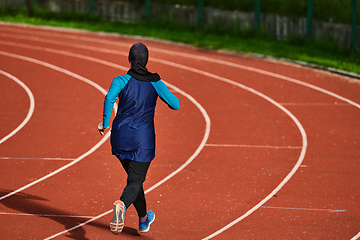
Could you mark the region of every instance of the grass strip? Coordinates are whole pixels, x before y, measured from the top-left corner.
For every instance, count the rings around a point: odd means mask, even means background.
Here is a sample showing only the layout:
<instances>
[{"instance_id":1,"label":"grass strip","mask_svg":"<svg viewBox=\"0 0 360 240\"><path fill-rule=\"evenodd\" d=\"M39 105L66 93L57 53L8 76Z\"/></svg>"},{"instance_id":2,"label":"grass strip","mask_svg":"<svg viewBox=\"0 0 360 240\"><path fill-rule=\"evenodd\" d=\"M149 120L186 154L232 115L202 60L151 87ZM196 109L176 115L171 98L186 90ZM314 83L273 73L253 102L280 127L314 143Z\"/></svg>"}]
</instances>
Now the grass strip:
<instances>
[{"instance_id":1,"label":"grass strip","mask_svg":"<svg viewBox=\"0 0 360 240\"><path fill-rule=\"evenodd\" d=\"M300 37L296 37L281 41L274 40L263 32L257 33L250 31L241 33L229 30L224 30L219 28L207 29L202 29L191 26L185 26L172 22L163 23L159 22L129 24L116 22L104 21L97 16L91 16L84 14L64 13L58 14L42 10L38 10L34 12L33 17L28 17L27 12L23 9L18 10L0 9L0 20L5 22L20 23L82 29L97 32L99 31L126 35L141 36L183 43L203 48L215 50L219 49L237 52L241 54L253 53L278 58L283 58L294 61L299 61L317 65L322 68L332 68L355 73L360 75L360 51L353 52L349 49L340 48L334 43L323 40L316 40L307 41Z\"/></svg>"}]
</instances>

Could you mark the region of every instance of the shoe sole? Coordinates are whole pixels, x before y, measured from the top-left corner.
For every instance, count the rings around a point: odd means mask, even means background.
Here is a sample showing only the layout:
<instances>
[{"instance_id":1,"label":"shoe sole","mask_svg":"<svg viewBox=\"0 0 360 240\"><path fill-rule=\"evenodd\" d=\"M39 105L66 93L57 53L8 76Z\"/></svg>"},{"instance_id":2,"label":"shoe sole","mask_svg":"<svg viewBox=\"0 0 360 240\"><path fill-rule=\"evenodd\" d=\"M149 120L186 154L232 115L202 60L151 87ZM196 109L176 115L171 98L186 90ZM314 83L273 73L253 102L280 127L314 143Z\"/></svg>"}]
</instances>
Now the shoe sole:
<instances>
[{"instance_id":1,"label":"shoe sole","mask_svg":"<svg viewBox=\"0 0 360 240\"><path fill-rule=\"evenodd\" d=\"M115 222L111 221L110 224L110 231L115 234L117 235L121 233L124 227L123 207L122 205L124 204L120 203L114 203L113 206L113 213L115 218Z\"/></svg>"}]
</instances>

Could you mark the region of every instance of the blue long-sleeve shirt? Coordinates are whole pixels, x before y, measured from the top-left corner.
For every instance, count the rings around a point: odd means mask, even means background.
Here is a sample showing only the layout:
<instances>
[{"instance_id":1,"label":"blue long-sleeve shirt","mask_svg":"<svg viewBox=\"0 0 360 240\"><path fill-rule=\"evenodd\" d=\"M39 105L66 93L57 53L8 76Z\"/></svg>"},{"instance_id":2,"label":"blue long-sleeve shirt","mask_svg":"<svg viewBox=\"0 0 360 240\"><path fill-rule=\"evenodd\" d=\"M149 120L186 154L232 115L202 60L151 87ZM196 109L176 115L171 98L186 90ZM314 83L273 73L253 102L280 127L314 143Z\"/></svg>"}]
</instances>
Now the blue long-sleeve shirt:
<instances>
[{"instance_id":1,"label":"blue long-sleeve shirt","mask_svg":"<svg viewBox=\"0 0 360 240\"><path fill-rule=\"evenodd\" d=\"M139 81L127 74L121 76L115 77L112 82L104 101L103 116L103 124L104 128L109 127L112 110L114 104L117 98L119 98L118 110L112 125L111 139L112 153L122 160L127 159L142 162L150 162L155 156L155 141L154 116L157 98L159 96L161 100L165 102L170 108L175 110L179 109L179 99L173 94L170 91L162 81L152 82Z\"/></svg>"}]
</instances>

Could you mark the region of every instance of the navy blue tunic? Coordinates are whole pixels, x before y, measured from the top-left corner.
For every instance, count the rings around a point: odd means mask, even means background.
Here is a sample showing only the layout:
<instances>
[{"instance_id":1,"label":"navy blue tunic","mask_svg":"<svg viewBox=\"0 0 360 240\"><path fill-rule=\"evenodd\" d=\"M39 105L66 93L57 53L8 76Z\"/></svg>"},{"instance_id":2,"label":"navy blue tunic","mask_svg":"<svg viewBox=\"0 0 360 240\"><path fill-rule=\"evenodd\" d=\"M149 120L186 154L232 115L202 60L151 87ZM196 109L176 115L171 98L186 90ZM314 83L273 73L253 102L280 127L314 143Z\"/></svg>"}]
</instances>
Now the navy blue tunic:
<instances>
[{"instance_id":1,"label":"navy blue tunic","mask_svg":"<svg viewBox=\"0 0 360 240\"><path fill-rule=\"evenodd\" d=\"M142 162L150 162L155 156L155 140L154 117L156 104L158 96L172 109L179 109L179 102L176 96L174 96L162 81L153 82L139 81L127 74L114 78L109 91L105 98L104 105L104 111L103 120L104 128L108 128L112 109L114 103L118 97L119 101L117 113L112 123L111 138L112 154L116 155L121 160L125 159Z\"/></svg>"}]
</instances>

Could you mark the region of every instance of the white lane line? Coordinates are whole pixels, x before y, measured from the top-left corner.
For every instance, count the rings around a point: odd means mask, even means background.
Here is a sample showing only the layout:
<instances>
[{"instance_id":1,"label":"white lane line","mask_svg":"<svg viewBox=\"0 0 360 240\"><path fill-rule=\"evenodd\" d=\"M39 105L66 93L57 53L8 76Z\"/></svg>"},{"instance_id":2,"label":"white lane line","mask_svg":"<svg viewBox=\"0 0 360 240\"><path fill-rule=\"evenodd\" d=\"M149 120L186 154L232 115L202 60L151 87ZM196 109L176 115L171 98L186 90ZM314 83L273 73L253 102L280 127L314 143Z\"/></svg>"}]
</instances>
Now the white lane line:
<instances>
[{"instance_id":1,"label":"white lane line","mask_svg":"<svg viewBox=\"0 0 360 240\"><path fill-rule=\"evenodd\" d=\"M112 54L122 55L126 57L129 54L121 51L113 50L105 48L101 48L97 47L89 46L82 44L70 43L62 41L52 40L45 39L37 37L28 37L20 35L13 35L1 33L0 36L12 38L25 40L28 41L34 41L42 43L52 44L57 45L70 47L100 52Z\"/></svg>"},{"instance_id":2,"label":"white lane line","mask_svg":"<svg viewBox=\"0 0 360 240\"><path fill-rule=\"evenodd\" d=\"M301 164L304 158L307 146L307 140L305 131L298 120L285 108L276 102L272 99L261 93L253 89L228 79L203 71L178 64L167 61L156 59L157 61L168 65L173 66L204 75L221 81L226 82L244 89L253 93L263 98L276 106L286 113L296 124L300 131L302 136L303 142L302 150L298 161L294 167L291 171L279 185L278 187L273 190L270 194L259 203L242 216L226 226L215 233L207 237L207 240L219 234L229 228L249 215L256 210L266 202L282 188L290 179L295 173ZM103 216L107 214L105 213L98 216ZM60 235L68 231L63 232L58 234ZM84 222L82 226L89 222ZM106 213L112 213L110 209L110 211ZM72 228L67 231L73 230ZM55 237L59 235L54 235Z\"/></svg>"},{"instance_id":3,"label":"white lane line","mask_svg":"<svg viewBox=\"0 0 360 240\"><path fill-rule=\"evenodd\" d=\"M77 74L67 70L54 65L43 61L28 57L16 54L0 51L0 54L5 56L15 58L26 61L34 63L52 69L56 71L61 72L65 74L75 78L88 84L92 86L98 90L105 95L107 94L106 90L96 83L88 79Z\"/></svg>"},{"instance_id":4,"label":"white lane line","mask_svg":"<svg viewBox=\"0 0 360 240\"><path fill-rule=\"evenodd\" d=\"M206 111L192 96L181 90L173 85L166 82L166 84L170 87L174 89L182 95L189 99L200 111L202 114L205 120L206 124L204 136L200 145L199 146L190 158L182 165L176 170L163 179L146 190L145 193L146 194L150 192L173 177L178 173L181 171L191 163L200 153L204 147L209 137L210 131L211 122L209 117ZM83 226L100 218L108 214L112 213L112 209L99 215L85 222L63 231L44 239L45 240L52 239L56 237L66 233Z\"/></svg>"},{"instance_id":5,"label":"white lane line","mask_svg":"<svg viewBox=\"0 0 360 240\"><path fill-rule=\"evenodd\" d=\"M265 148L282 149L300 149L303 147L299 146L278 146L260 145L247 145L229 144L207 144L204 146L215 147L236 147L253 148Z\"/></svg>"},{"instance_id":6,"label":"white lane line","mask_svg":"<svg viewBox=\"0 0 360 240\"><path fill-rule=\"evenodd\" d=\"M193 59L221 64L240 69L245 70L280 79L301 85L323 93L348 103L360 109L360 105L350 100L339 95L311 84L303 82L299 80L274 73L259 69L238 64L222 60L209 58L186 53L182 53L174 51L169 50L165 50L157 48L152 48L151 50L171 55L180 56ZM88 46L82 44L68 43L63 42L54 40L41 39L37 37L27 37L18 35L4 34L0 34L0 36L7 36L13 38L35 41L73 47L100 52L122 55L127 57L127 53L125 52L96 47ZM102 40L94 40L98 43L103 43L115 45L119 45L120 43L114 41ZM165 62L171 63L171 62L154 58L151 58L152 61L161 62L165 64ZM81 40L92 41L87 37L80 37ZM58 37L68 38L67 35L59 35ZM41 34L44 35L49 36L53 35L45 34ZM71 37L76 39L76 36Z\"/></svg>"},{"instance_id":7,"label":"white lane line","mask_svg":"<svg viewBox=\"0 0 360 240\"><path fill-rule=\"evenodd\" d=\"M89 150L80 156L70 163L54 171L49 174L18 189L12 192L0 197L0 201L15 194L24 190L40 182L45 180L66 169L80 161L91 154L97 149L105 142L107 141L110 136L110 130L98 143ZM97 84L77 74L71 72L67 70L45 62L35 59L28 57L10 53L0 51L0 54L5 56L14 58L22 60L41 65L68 75L84 82L94 87L106 96L107 91ZM115 105L114 110L115 110L116 106Z\"/></svg>"},{"instance_id":8,"label":"white lane line","mask_svg":"<svg viewBox=\"0 0 360 240\"><path fill-rule=\"evenodd\" d=\"M194 160L200 153L204 147L209 137L210 131L211 121L210 123L210 118L206 111L202 106L202 105L195 100L192 96L183 91L171 84L167 83L165 83L187 98L199 109L202 114L204 118L206 123L205 134L203 139L199 147L195 152L182 166L162 180L145 191L145 193L147 193L151 191L165 182L174 176L182 170Z\"/></svg>"},{"instance_id":9,"label":"white lane line","mask_svg":"<svg viewBox=\"0 0 360 240\"><path fill-rule=\"evenodd\" d=\"M93 50L95 49L90 49ZM125 55L126 55L126 54L125 53ZM255 207L256 207L256 206L255 205ZM246 215L246 214L245 213L245 215Z\"/></svg>"},{"instance_id":10,"label":"white lane line","mask_svg":"<svg viewBox=\"0 0 360 240\"><path fill-rule=\"evenodd\" d=\"M204 118L206 123L204 136L199 146L190 158L181 166L162 180L157 183L145 191L145 195L146 194L162 184L170 179L182 170L192 162L198 155L204 147L209 137L210 131L211 122L209 117L205 109L190 95L181 90L175 86L164 81L168 86L181 94L190 100L194 105L198 107ZM95 220L112 212L112 210L110 210L97 216L83 223L65 231L51 236L46 239L50 239L68 232L87 224ZM112 63L108 66L116 67L124 70L128 70L128 68ZM82 59L86 59L90 61L94 61L94 58L83 56L81 55ZM108 62L104 61L96 61L98 62L107 65ZM46 179L39 179L38 182L44 180ZM79 57L78 53L73 55ZM72 55L70 52L66 55ZM1 50L0 54L2 54Z\"/></svg>"},{"instance_id":11,"label":"white lane line","mask_svg":"<svg viewBox=\"0 0 360 240\"><path fill-rule=\"evenodd\" d=\"M360 104L332 92L316 86L308 83L303 82L299 80L289 77L259 69L238 64L221 60L215 59L189 54L181 53L165 50L167 52L171 52L175 55L187 57L199 60L211 62L225 65L236 68L253 72L272 77L276 78L290 82L307 87L338 99L342 101L346 102L358 108L360 108Z\"/></svg>"},{"instance_id":12,"label":"white lane line","mask_svg":"<svg viewBox=\"0 0 360 240\"><path fill-rule=\"evenodd\" d=\"M190 158L181 166L162 180L157 183L145 191L145 195L159 186L173 177L191 163L200 153L204 147L209 137L211 124L210 119L205 109L190 95L171 84L167 83L165 84L167 84L178 92L187 98L199 109L203 116L206 122L205 133L201 143L199 146ZM83 226L100 218L108 214L112 213L112 209L99 215L85 222L66 230L53 235L49 237L44 239L45 240L52 239L56 237L66 233Z\"/></svg>"},{"instance_id":13,"label":"white lane line","mask_svg":"<svg viewBox=\"0 0 360 240\"><path fill-rule=\"evenodd\" d=\"M305 155L307 144L306 134L305 131L298 120L285 108L272 99L265 95L253 89L241 84L225 78L200 70L171 62L158 59L154 59L158 62L175 67L190 71L209 77L231 84L246 90L255 94L268 101L276 106L286 113L296 124L300 130L302 136L303 142L302 150L298 161L292 170L285 179L281 182L279 186L258 204L251 209L241 217L222 229L213 234L215 236L219 234L249 215L256 210L278 192L287 181L289 181L292 176L297 170L301 164ZM85 56L82 57L85 59ZM61 233L60 235L66 232Z\"/></svg>"},{"instance_id":14,"label":"white lane line","mask_svg":"<svg viewBox=\"0 0 360 240\"><path fill-rule=\"evenodd\" d=\"M179 52L152 47L151 50L157 52L177 56L215 63L224 65L240 69L258 73L287 81L301 85L323 93L331 96L338 99L346 102L360 109L360 104L354 102L350 100L332 92L308 83L306 83L296 79L282 75L274 73L256 68L243 65L239 64L218 59L211 58L192 54ZM125 47L127 45L120 42L113 40L108 40L96 39L88 37L80 37L77 35L70 35L51 33L52 34L42 32L41 34L36 30L25 31L30 34L40 34L44 36L66 38L70 39L87 41L92 42L105 44L114 45ZM22 33L26 30L8 29L6 30L19 33ZM103 32L102 35L108 35ZM51 28L55 30L57 28ZM112 36L113 34L107 34Z\"/></svg>"},{"instance_id":15,"label":"white lane line","mask_svg":"<svg viewBox=\"0 0 360 240\"><path fill-rule=\"evenodd\" d=\"M92 216L82 216L66 215L48 214L36 214L18 213L0 212L0 215L4 215L21 216L30 216L54 218L79 218L90 219L94 217Z\"/></svg>"},{"instance_id":16,"label":"white lane line","mask_svg":"<svg viewBox=\"0 0 360 240\"><path fill-rule=\"evenodd\" d=\"M77 159L71 158L46 158L48 157L43 158L39 157L35 158L34 156L34 158L26 157L0 157L0 159L5 160L54 160L59 161L57 160L62 161L72 161Z\"/></svg>"},{"instance_id":17,"label":"white lane line","mask_svg":"<svg viewBox=\"0 0 360 240\"><path fill-rule=\"evenodd\" d=\"M300 208L284 207L278 207L264 206L260 207L263 208L272 209L289 210L293 210L310 211L322 211L334 213L344 212L347 210L343 210L327 209L322 209L306 208Z\"/></svg>"},{"instance_id":18,"label":"white lane line","mask_svg":"<svg viewBox=\"0 0 360 240\"><path fill-rule=\"evenodd\" d=\"M204 57L191 54L183 53L167 50L152 48L152 51L156 51L168 54L189 58L221 64L245 70L250 71L269 76L287 81L310 88L311 89L321 92L348 103L360 109L360 104L327 90L321 88L311 84L303 82L299 80L278 74L255 68L233 63L221 60ZM204 239L210 239L215 236L219 234L243 219L249 215L259 207L261 203L264 204L267 200L263 202L266 198L255 206L242 216L218 231ZM292 170L278 187L280 188L276 191L276 189L272 192L276 193L281 188L280 186L285 184L290 178L287 180L288 177L293 175L299 167L304 158L306 150L301 153L299 160ZM304 136L305 132L300 123L299 123L298 127L301 127L300 132L301 130L303 137L304 141ZM360 232L352 239L353 240L360 238ZM303 141L303 145L302 149L308 145ZM112 45L117 45L117 43L113 41ZM268 197L271 197L272 193L270 193ZM94 40L97 42L101 42L103 41ZM90 41L90 38L87 39ZM81 39L84 40L84 38Z\"/></svg>"},{"instance_id":19,"label":"white lane line","mask_svg":"<svg viewBox=\"0 0 360 240\"><path fill-rule=\"evenodd\" d=\"M305 157L307 146L307 138L305 130L301 124L295 116L289 111L284 107L272 99L265 95L255 90L244 85L222 77L200 70L163 60L158 60L158 62L162 62L169 65L187 70L207 76L239 87L249 91L261 97L270 102L279 108L283 111L294 121L298 128L301 134L302 138L302 150L299 158L297 162L293 168L290 172L276 188L266 197L256 205L241 216L217 231L206 237L202 240L207 240L212 238L220 234L230 228L250 215L258 209L275 195L291 178L296 172L301 165ZM313 89L326 94L334 97L346 102L360 109L360 105L348 99L336 94L313 85L301 82L301 81L290 78L277 74L275 74L261 70L247 67L244 67L244 69L266 75L272 76L278 78L296 83Z\"/></svg>"},{"instance_id":20,"label":"white lane line","mask_svg":"<svg viewBox=\"0 0 360 240\"><path fill-rule=\"evenodd\" d=\"M360 232L352 238L350 239L352 240L356 240L360 238Z\"/></svg>"},{"instance_id":21,"label":"white lane line","mask_svg":"<svg viewBox=\"0 0 360 240\"><path fill-rule=\"evenodd\" d=\"M234 225L251 214L264 204L284 186L290 179L295 173L303 161L306 152L307 146L307 138L306 133L300 122L298 120L291 112L269 97L255 90L244 85L223 77L207 72L168 61L154 58L151 60L154 61L182 69L212 78L239 87L252 93L262 98L271 103L277 107L289 116L294 122L297 126L301 134L302 138L302 143L301 152L298 161L290 172L276 188L266 197L251 209L243 215L216 232L209 236L204 239L210 239L215 236L221 233Z\"/></svg>"},{"instance_id":22,"label":"white lane line","mask_svg":"<svg viewBox=\"0 0 360 240\"><path fill-rule=\"evenodd\" d=\"M26 92L29 98L30 102L29 110L26 117L25 118L19 126L6 136L0 140L0 144L1 144L13 136L25 126L31 118L35 108L35 100L33 95L31 91L24 83L14 76L8 73L1 70L0 69L0 74L1 74L11 79L21 86Z\"/></svg>"},{"instance_id":23,"label":"white lane line","mask_svg":"<svg viewBox=\"0 0 360 240\"><path fill-rule=\"evenodd\" d=\"M12 32L22 34L35 34L38 36L42 36L59 38L68 39L79 41L79 40L84 41L103 44L120 46L122 47L129 48L129 44L120 42L121 41L115 41L100 39L94 39L89 37L76 35L63 34L43 32L39 32L36 30L26 30L22 29L20 30L13 28L6 28L8 29L3 29L3 31ZM10 36L10 34L5 34L7 35L2 35L5 36ZM104 35L109 35L105 33L104 33ZM156 49L157 51L157 48L153 48ZM36 33L33 32L37 31L36 32ZM68 33L68 32L69 31L65 32Z\"/></svg>"},{"instance_id":24,"label":"white lane line","mask_svg":"<svg viewBox=\"0 0 360 240\"><path fill-rule=\"evenodd\" d=\"M241 216L233 221L212 234L203 239L210 239L220 234L230 228L250 215L254 212L269 200L287 183L296 172L304 160L307 147L307 138L305 130L299 121L291 112L281 105L274 100L264 94L237 82L209 73L195 69L191 68L189 70L194 72L201 73L205 75L216 79L230 84L239 87L252 93L264 99L277 107L289 116L294 122L298 128L301 134L302 138L302 146L300 155L296 163L293 168L278 186L269 194L262 200L257 204Z\"/></svg>"},{"instance_id":25,"label":"white lane line","mask_svg":"<svg viewBox=\"0 0 360 240\"><path fill-rule=\"evenodd\" d=\"M80 224L68 229L53 235L43 239L46 240L47 240L55 238L63 234L65 234L71 231L81 227L90 223L96 220L113 212L113 210L109 210L109 211L103 213L84 222Z\"/></svg>"},{"instance_id":26,"label":"white lane line","mask_svg":"<svg viewBox=\"0 0 360 240\"><path fill-rule=\"evenodd\" d=\"M280 103L281 105L286 106L315 106L313 107L319 106L323 107L324 106L353 106L347 103L340 103L334 102L336 103Z\"/></svg>"},{"instance_id":27,"label":"white lane line","mask_svg":"<svg viewBox=\"0 0 360 240\"><path fill-rule=\"evenodd\" d=\"M126 71L129 69L127 68L117 64L96 58L75 53L50 48L33 46L32 45L17 43L9 42L0 40L0 44L17 47L20 47L34 50L50 52L50 53L54 53L77 58L94 62L112 67L120 69ZM62 42L58 42L59 44Z\"/></svg>"},{"instance_id":28,"label":"white lane line","mask_svg":"<svg viewBox=\"0 0 360 240\"><path fill-rule=\"evenodd\" d=\"M180 56L196 59L206 61L213 62L230 66L258 73L270 76L291 82L313 89L334 97L349 103L354 106L360 109L360 105L352 101L341 96L321 88L314 85L302 82L298 80L281 75L262 70L255 68L229 62L221 60L215 59L189 54L166 50L160 49L160 52ZM155 52L158 49L154 49ZM98 42L100 41L95 40Z\"/></svg>"}]
</instances>

